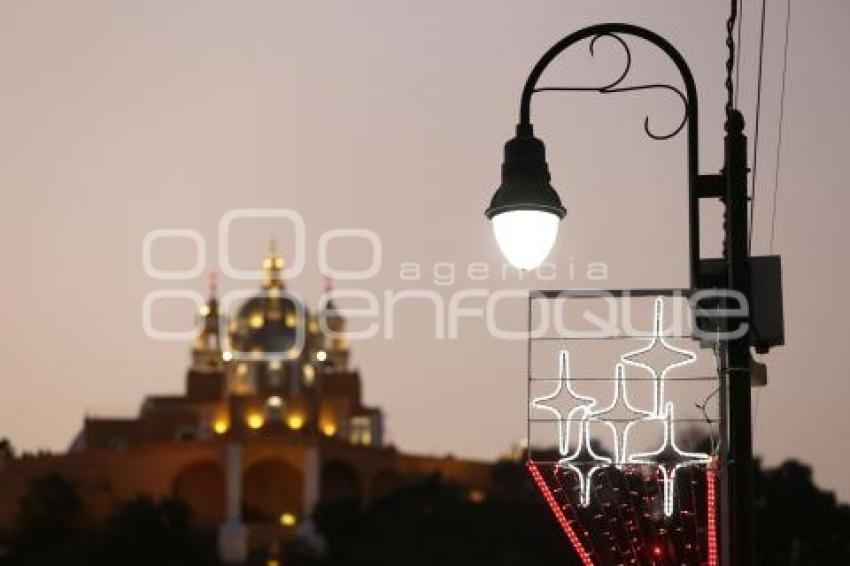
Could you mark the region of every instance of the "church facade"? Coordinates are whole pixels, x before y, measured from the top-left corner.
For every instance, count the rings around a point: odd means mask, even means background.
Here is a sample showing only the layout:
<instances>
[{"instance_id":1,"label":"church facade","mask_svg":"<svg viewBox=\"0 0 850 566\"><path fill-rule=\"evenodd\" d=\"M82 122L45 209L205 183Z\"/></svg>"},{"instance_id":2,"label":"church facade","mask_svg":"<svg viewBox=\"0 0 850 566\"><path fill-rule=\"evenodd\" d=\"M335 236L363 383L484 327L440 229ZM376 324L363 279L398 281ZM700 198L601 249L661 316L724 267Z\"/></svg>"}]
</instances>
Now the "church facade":
<instances>
[{"instance_id":1,"label":"church facade","mask_svg":"<svg viewBox=\"0 0 850 566\"><path fill-rule=\"evenodd\" d=\"M199 526L218 531L220 555L225 562L241 563L252 548L272 548L299 532L310 531L312 513L318 503L352 499L364 503L389 494L409 482L435 473L468 487L471 499L483 498L490 486L490 465L480 462L405 453L385 444L382 410L363 404L361 374L350 365L350 349L344 335L346 322L331 302L315 314L289 298L282 277L283 259L273 251L264 259L262 289L241 304L230 321L220 307L214 284L199 314L199 332L191 350L191 360L183 396L147 396L135 418L86 418L68 453L21 457L0 463L0 528L11 525L19 500L32 480L54 471L73 481L95 519L103 519L119 504L138 495L182 498L192 509Z\"/></svg>"}]
</instances>

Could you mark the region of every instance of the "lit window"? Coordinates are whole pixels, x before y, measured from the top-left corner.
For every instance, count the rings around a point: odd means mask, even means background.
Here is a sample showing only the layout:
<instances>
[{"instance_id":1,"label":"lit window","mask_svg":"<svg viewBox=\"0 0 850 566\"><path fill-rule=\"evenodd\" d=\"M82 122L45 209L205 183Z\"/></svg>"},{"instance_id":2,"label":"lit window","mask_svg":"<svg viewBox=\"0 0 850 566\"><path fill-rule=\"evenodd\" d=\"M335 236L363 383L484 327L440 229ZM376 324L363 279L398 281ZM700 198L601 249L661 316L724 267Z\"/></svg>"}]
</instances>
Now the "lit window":
<instances>
[{"instance_id":1,"label":"lit window","mask_svg":"<svg viewBox=\"0 0 850 566\"><path fill-rule=\"evenodd\" d=\"M288 512L283 512L280 517L280 522L282 526L288 527L292 527L296 525L297 521L297 517L294 513Z\"/></svg>"},{"instance_id":2,"label":"lit window","mask_svg":"<svg viewBox=\"0 0 850 566\"><path fill-rule=\"evenodd\" d=\"M369 446L372 442L371 420L365 416L356 416L351 418L350 440L351 444Z\"/></svg>"},{"instance_id":3,"label":"lit window","mask_svg":"<svg viewBox=\"0 0 850 566\"><path fill-rule=\"evenodd\" d=\"M232 352L228 351L224 351L222 355L222 359L226 362L232 361L233 357Z\"/></svg>"},{"instance_id":4,"label":"lit window","mask_svg":"<svg viewBox=\"0 0 850 566\"><path fill-rule=\"evenodd\" d=\"M257 329L262 327L264 323L264 319L263 314L259 312L254 312L256 313L251 314L249 321L251 328Z\"/></svg>"},{"instance_id":5,"label":"lit window","mask_svg":"<svg viewBox=\"0 0 850 566\"><path fill-rule=\"evenodd\" d=\"M304 418L301 414L293 413L287 416L287 425L290 429L294 430L298 430L302 428L304 424Z\"/></svg>"},{"instance_id":6,"label":"lit window","mask_svg":"<svg viewBox=\"0 0 850 566\"><path fill-rule=\"evenodd\" d=\"M276 371L281 369L281 361L278 359L271 359L268 364L268 368L273 371Z\"/></svg>"},{"instance_id":7,"label":"lit window","mask_svg":"<svg viewBox=\"0 0 850 566\"><path fill-rule=\"evenodd\" d=\"M327 352L323 350L319 350L316 354L316 358L319 362L323 362L327 360Z\"/></svg>"},{"instance_id":8,"label":"lit window","mask_svg":"<svg viewBox=\"0 0 850 566\"><path fill-rule=\"evenodd\" d=\"M275 408L279 408L282 406L283 402L280 396L272 396L267 399L267 404L271 407Z\"/></svg>"},{"instance_id":9,"label":"lit window","mask_svg":"<svg viewBox=\"0 0 850 566\"><path fill-rule=\"evenodd\" d=\"M322 431L325 436L331 437L335 435L337 431L336 423L331 422L327 422L322 425Z\"/></svg>"},{"instance_id":10,"label":"lit window","mask_svg":"<svg viewBox=\"0 0 850 566\"><path fill-rule=\"evenodd\" d=\"M241 376L247 375L248 371L248 367L246 363L239 363L237 367L237 374Z\"/></svg>"},{"instance_id":11,"label":"lit window","mask_svg":"<svg viewBox=\"0 0 850 566\"><path fill-rule=\"evenodd\" d=\"M264 425L265 421L263 415L259 413L252 413L247 416L246 422L248 427L255 430L260 428Z\"/></svg>"},{"instance_id":12,"label":"lit window","mask_svg":"<svg viewBox=\"0 0 850 566\"><path fill-rule=\"evenodd\" d=\"M296 326L297 320L296 314L292 312L291 312L286 315L285 323L288 328L293 328Z\"/></svg>"}]
</instances>

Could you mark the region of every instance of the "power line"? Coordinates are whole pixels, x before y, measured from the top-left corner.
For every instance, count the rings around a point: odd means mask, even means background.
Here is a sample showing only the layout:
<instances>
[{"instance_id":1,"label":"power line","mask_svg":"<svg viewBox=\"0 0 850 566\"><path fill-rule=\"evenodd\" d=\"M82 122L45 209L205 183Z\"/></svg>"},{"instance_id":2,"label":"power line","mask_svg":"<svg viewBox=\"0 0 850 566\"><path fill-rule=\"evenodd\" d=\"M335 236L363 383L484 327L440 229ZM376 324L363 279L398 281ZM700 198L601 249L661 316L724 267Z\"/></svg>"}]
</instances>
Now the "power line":
<instances>
[{"instance_id":1,"label":"power line","mask_svg":"<svg viewBox=\"0 0 850 566\"><path fill-rule=\"evenodd\" d=\"M753 167L752 184L752 194L750 206L749 232L748 239L748 248L752 249L752 243L755 206L756 202L759 144L760 118L763 69L764 46L766 14L766 0L762 0L761 25L760 32L757 88L756 117L754 139Z\"/></svg>"},{"instance_id":2,"label":"power line","mask_svg":"<svg viewBox=\"0 0 850 566\"><path fill-rule=\"evenodd\" d=\"M741 39L742 28L744 19L743 6L743 0L739 0L738 4L739 16L737 34L737 41L738 48L736 60L735 83L735 107L738 108L738 103L740 88L740 83L739 79L740 71L740 64L742 48Z\"/></svg>"},{"instance_id":3,"label":"power line","mask_svg":"<svg viewBox=\"0 0 850 566\"><path fill-rule=\"evenodd\" d=\"M734 34L738 13L738 0L732 0L730 14L726 23L726 32L727 30L726 45L728 50L728 54L726 62L726 75L725 86L727 94L727 99L725 107L725 112L728 120L732 113L734 96L733 95L733 71L736 59Z\"/></svg>"},{"instance_id":4,"label":"power line","mask_svg":"<svg viewBox=\"0 0 850 566\"><path fill-rule=\"evenodd\" d=\"M779 128L776 149L776 160L774 179L773 205L770 235L770 253L773 254L776 219L777 199L779 187L779 176L784 114L784 105L786 90L786 82L789 46L789 38L791 14L791 0L787 0L787 5L785 29L785 38L780 105Z\"/></svg>"}]
</instances>

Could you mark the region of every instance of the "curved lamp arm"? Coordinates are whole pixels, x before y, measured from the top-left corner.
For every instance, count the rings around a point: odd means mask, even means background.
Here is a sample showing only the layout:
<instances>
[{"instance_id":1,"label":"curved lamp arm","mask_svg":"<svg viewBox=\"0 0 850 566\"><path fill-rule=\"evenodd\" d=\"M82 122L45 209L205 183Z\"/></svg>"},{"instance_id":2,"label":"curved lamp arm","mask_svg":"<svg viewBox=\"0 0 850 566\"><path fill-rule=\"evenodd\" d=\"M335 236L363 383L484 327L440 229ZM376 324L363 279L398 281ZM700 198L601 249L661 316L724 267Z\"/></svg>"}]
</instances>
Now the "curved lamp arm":
<instances>
[{"instance_id":1,"label":"curved lamp arm","mask_svg":"<svg viewBox=\"0 0 850 566\"><path fill-rule=\"evenodd\" d=\"M565 37L548 50L535 65L526 81L522 94L520 106L520 123L517 130L531 133L530 108L533 95L541 90L537 88L538 80L551 62L571 46L585 39L606 36L614 37L629 51L618 35L626 35L638 37L658 47L672 60L680 73L685 87L685 120L682 125L687 125L689 218L690 282L692 290L698 288L700 255L699 236L699 215L698 98L694 78L684 58L667 40L653 32L635 25L619 23L606 23L584 28ZM602 93L619 92L649 88L673 88L666 85L649 85L638 87L617 87L628 72L631 61L629 57L625 72L613 83L597 88L568 88L551 90L567 90L596 91ZM680 130L681 126L671 134L664 136L657 136L652 134L645 123L648 134L655 139L666 139L673 136Z\"/></svg>"}]
</instances>

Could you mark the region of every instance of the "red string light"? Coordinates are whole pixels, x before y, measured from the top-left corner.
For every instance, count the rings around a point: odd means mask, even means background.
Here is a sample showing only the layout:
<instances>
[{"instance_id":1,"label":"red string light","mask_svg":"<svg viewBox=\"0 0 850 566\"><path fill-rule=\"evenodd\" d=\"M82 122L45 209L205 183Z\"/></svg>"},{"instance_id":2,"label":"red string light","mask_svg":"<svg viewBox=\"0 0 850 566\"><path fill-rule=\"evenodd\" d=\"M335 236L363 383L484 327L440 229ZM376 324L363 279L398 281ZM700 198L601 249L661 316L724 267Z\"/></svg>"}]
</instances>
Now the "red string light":
<instances>
[{"instance_id":1,"label":"red string light","mask_svg":"<svg viewBox=\"0 0 850 566\"><path fill-rule=\"evenodd\" d=\"M718 560L716 522L716 459L713 459L706 470L707 478L707 487L706 491L707 499L707 518L708 558L708 566L718 566Z\"/></svg>"},{"instance_id":2,"label":"red string light","mask_svg":"<svg viewBox=\"0 0 850 566\"><path fill-rule=\"evenodd\" d=\"M584 566L589 566L602 561L627 565L643 563L652 564L700 564L704 566L718 566L720 562L718 548L718 503L719 494L717 461L713 460L708 465L691 467L693 475L680 482L680 507L673 517L661 516L662 492L657 471L654 466L637 466L600 471L591 507L583 509L575 507L572 498L580 487L571 471L562 469L554 462L527 461L526 466L563 532ZM704 497L704 508L698 501ZM689 487L691 497L685 497Z\"/></svg>"},{"instance_id":3,"label":"red string light","mask_svg":"<svg viewBox=\"0 0 850 566\"><path fill-rule=\"evenodd\" d=\"M656 545L655 545L652 550L654 555L657 557L661 557L662 553L662 549L660 546Z\"/></svg>"},{"instance_id":4,"label":"red string light","mask_svg":"<svg viewBox=\"0 0 850 566\"><path fill-rule=\"evenodd\" d=\"M594 566L591 558L589 554L584 548L575 532L572 528L535 463L531 461L527 461L527 466L531 475L557 520L573 547L576 551L584 566Z\"/></svg>"}]
</instances>

